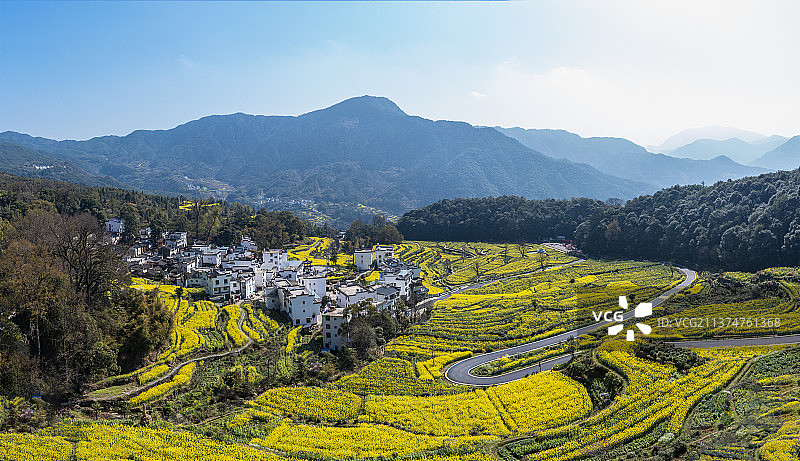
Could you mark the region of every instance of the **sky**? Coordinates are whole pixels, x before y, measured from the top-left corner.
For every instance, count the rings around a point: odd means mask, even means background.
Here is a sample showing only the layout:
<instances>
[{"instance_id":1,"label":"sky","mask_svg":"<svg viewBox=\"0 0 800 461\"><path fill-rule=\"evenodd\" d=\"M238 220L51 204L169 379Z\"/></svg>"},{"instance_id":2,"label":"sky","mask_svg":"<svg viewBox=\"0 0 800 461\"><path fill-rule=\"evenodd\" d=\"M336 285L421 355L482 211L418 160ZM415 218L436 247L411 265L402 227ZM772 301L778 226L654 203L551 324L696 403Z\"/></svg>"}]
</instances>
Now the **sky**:
<instances>
[{"instance_id":1,"label":"sky","mask_svg":"<svg viewBox=\"0 0 800 461\"><path fill-rule=\"evenodd\" d=\"M585 136L621 136L643 145L659 145L670 135L687 128L718 125L787 136L800 133L800 27L800 1L643 1L377 2L17 2L0 0L0 132L10 130L56 139L83 139L108 134L125 135L136 129L165 129L211 114L243 113L271 115L298 115L365 94L388 97L409 114L435 119L460 120L477 125L564 129Z\"/></svg>"}]
</instances>

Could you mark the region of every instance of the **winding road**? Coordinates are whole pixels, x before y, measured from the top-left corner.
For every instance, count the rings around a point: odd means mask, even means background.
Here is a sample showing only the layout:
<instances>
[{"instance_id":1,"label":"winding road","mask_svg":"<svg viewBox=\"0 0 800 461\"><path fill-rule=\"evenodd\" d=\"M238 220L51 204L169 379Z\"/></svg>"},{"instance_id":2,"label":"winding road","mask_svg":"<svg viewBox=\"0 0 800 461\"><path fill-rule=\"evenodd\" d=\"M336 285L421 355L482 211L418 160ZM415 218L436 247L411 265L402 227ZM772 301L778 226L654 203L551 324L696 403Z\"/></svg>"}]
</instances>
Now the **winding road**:
<instances>
[{"instance_id":1,"label":"winding road","mask_svg":"<svg viewBox=\"0 0 800 461\"><path fill-rule=\"evenodd\" d=\"M566 355L554 358L539 365L535 365L495 376L477 376L471 373L473 369L481 365L498 359L506 355L511 356L525 353L557 344L615 322L603 320L599 322L540 340L468 358L454 363L444 372L444 378L451 383L475 386L491 386L515 381L536 372L549 370L559 364L567 362L571 359L572 355ZM692 284L697 279L697 274L690 269L678 268L686 277L681 283L651 300L653 307L660 305L673 295ZM634 314L633 308L623 314L623 319L630 319Z\"/></svg>"}]
</instances>

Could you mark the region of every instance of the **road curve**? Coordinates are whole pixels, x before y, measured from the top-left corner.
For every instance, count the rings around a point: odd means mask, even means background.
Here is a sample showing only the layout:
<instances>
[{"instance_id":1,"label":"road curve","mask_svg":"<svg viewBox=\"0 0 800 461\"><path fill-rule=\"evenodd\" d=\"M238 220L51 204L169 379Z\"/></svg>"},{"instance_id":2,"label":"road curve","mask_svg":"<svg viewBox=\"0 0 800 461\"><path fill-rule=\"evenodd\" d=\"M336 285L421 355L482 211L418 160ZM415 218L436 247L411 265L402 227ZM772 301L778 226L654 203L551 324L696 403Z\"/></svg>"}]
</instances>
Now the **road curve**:
<instances>
[{"instance_id":1,"label":"road curve","mask_svg":"<svg viewBox=\"0 0 800 461\"><path fill-rule=\"evenodd\" d=\"M515 381L536 372L549 370L561 363L571 360L571 355L560 356L545 362L541 366L535 365L499 375L486 377L473 375L470 371L485 363L496 360L506 355L512 356L554 345L567 340L571 337L575 338L588 332L612 323L604 320L596 323L540 340L468 358L455 363L445 370L444 377L447 381L457 384L476 386L491 386ZM696 272L685 268L678 268L686 277L682 282L652 300L653 307L660 305L673 295L692 284L697 278ZM622 316L626 320L634 316L634 309L630 309Z\"/></svg>"}]
</instances>

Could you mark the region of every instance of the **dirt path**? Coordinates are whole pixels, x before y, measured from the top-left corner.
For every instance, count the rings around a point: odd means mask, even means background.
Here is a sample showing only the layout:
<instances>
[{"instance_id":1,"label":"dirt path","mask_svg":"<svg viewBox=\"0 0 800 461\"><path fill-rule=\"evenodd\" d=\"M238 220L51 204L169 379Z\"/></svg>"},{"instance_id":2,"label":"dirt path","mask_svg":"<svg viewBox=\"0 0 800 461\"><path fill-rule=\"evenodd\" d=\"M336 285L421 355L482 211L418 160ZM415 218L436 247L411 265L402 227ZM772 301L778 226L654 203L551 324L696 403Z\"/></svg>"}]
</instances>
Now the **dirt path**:
<instances>
[{"instance_id":1,"label":"dirt path","mask_svg":"<svg viewBox=\"0 0 800 461\"><path fill-rule=\"evenodd\" d=\"M172 379L180 370L184 366L194 362L218 359L229 355L236 354L250 346L255 342L242 330L242 326L247 317L247 313L243 308L239 307L240 315L237 326L242 335L248 339L246 343L238 348L223 352L214 353L201 356L186 360L177 364L166 374L150 382L143 385L113 396L91 397L85 397L77 402L91 402L108 401L132 397L153 387ZM240 307L241 301L235 304Z\"/></svg>"}]
</instances>

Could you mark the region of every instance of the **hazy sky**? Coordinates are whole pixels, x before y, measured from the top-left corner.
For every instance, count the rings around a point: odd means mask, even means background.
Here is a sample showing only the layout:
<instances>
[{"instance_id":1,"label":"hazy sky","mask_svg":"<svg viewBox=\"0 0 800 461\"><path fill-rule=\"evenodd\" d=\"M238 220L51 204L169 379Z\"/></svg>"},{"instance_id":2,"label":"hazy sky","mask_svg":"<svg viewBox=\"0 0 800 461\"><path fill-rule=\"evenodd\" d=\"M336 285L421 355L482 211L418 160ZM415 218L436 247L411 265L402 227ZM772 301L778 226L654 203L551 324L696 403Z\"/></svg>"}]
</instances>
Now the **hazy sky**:
<instances>
[{"instance_id":1,"label":"hazy sky","mask_svg":"<svg viewBox=\"0 0 800 461\"><path fill-rule=\"evenodd\" d=\"M475 124L567 129L585 136L621 136L643 144L657 144L681 129L715 124L784 135L800 134L800 1L562 1L545 2L287 2L244 3L156 2L0 2L0 131L10 130L59 139L82 139L105 134L126 134L135 129L165 129L208 114L234 113L298 115L363 93L389 97L408 113L435 119L463 120Z\"/></svg>"}]
</instances>

